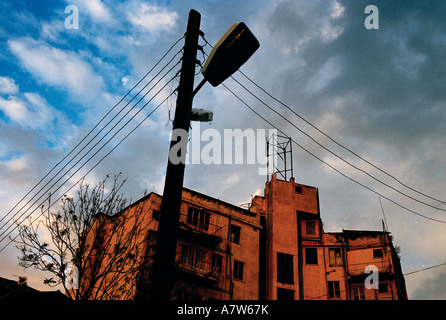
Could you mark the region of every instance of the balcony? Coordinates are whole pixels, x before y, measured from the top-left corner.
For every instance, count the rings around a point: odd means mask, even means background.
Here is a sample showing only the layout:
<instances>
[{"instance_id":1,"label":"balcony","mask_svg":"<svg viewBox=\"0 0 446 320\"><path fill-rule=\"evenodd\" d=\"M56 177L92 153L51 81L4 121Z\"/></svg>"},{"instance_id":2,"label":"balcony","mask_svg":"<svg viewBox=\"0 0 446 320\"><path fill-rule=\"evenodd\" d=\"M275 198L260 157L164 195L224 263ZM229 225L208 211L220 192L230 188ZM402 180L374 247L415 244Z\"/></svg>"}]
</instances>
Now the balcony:
<instances>
[{"instance_id":1,"label":"balcony","mask_svg":"<svg viewBox=\"0 0 446 320\"><path fill-rule=\"evenodd\" d=\"M391 265L388 260L381 259L383 260L376 260L358 263L348 265L348 275L351 282L360 282L364 280L372 272L376 272L372 266L376 267L379 274L379 278L382 279L392 278L394 273ZM370 266L370 272L366 274L366 267Z\"/></svg>"},{"instance_id":2,"label":"balcony","mask_svg":"<svg viewBox=\"0 0 446 320\"><path fill-rule=\"evenodd\" d=\"M187 216L186 222L180 220L179 238L189 243L199 245L205 248L212 249L219 245L223 240L221 234L223 227L213 224L209 222L209 218L197 219L191 219L190 216Z\"/></svg>"},{"instance_id":3,"label":"balcony","mask_svg":"<svg viewBox=\"0 0 446 320\"><path fill-rule=\"evenodd\" d=\"M216 284L220 281L221 274L218 272L218 268L214 266L210 263L204 260L196 260L193 258L180 255L180 259L177 263L177 270L180 277L187 282L193 283L199 285L208 286L212 286Z\"/></svg>"}]
</instances>

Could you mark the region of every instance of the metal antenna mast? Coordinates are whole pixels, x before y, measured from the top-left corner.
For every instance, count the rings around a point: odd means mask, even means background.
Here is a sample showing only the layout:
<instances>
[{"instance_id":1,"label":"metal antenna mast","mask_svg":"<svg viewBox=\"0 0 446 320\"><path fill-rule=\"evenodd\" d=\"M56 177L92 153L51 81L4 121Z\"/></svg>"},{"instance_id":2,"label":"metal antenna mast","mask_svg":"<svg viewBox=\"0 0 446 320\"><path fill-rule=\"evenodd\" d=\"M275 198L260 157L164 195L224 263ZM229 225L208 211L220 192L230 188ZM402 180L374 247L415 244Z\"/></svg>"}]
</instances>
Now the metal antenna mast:
<instances>
[{"instance_id":1,"label":"metal antenna mast","mask_svg":"<svg viewBox=\"0 0 446 320\"><path fill-rule=\"evenodd\" d=\"M278 174L283 180L287 181L289 178L294 177L293 170L292 147L292 141L290 137L280 136L282 135L273 134L267 140L266 149L267 147L267 168L268 172L267 177L268 181L270 179L272 174Z\"/></svg>"}]
</instances>

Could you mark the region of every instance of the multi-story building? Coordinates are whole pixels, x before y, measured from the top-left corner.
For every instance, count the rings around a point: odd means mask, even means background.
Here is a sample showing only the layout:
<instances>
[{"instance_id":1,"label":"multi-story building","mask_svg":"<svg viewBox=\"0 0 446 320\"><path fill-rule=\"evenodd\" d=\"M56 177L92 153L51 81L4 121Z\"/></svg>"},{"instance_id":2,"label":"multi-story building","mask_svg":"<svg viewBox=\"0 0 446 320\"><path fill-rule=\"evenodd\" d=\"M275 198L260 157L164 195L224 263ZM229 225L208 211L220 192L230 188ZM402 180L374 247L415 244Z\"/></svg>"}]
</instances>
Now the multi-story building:
<instances>
[{"instance_id":1,"label":"multi-story building","mask_svg":"<svg viewBox=\"0 0 446 320\"><path fill-rule=\"evenodd\" d=\"M388 231L346 231L328 233L324 232L319 209L318 189L295 183L293 178L288 181L279 180L274 174L266 184L264 196L255 196L248 210L188 189L183 189L176 262L176 276L173 298L186 300L193 299L243 300L284 299L296 300L301 299L406 299L407 297L399 260ZM133 271L132 279L145 279L149 283L151 259L156 237L162 197L151 192L120 214L142 215L141 220L146 227L140 238L145 242L143 250L138 251L144 268L138 268ZM122 287L128 292L136 293L135 284L129 282ZM374 289L367 289L369 275L373 275ZM114 298L130 297L123 294ZM91 235L87 239L95 238Z\"/></svg>"},{"instance_id":2,"label":"multi-story building","mask_svg":"<svg viewBox=\"0 0 446 320\"><path fill-rule=\"evenodd\" d=\"M275 175L266 184L264 197L257 196L253 199L251 210L259 214L261 222L260 259L260 286L259 293L261 299L339 299L343 300L354 299L406 299L407 296L399 259L393 245L389 232L381 231L347 231L326 233L323 229L319 206L318 188L295 183L293 178L288 181L278 180ZM374 273L376 283L369 289L371 283L368 278Z\"/></svg>"},{"instance_id":3,"label":"multi-story building","mask_svg":"<svg viewBox=\"0 0 446 320\"><path fill-rule=\"evenodd\" d=\"M250 211L210 197L192 190L184 189L182 195L182 200L177 248L176 265L176 279L172 298L188 300L192 299L241 300L258 299L258 284L259 242L260 224L259 215ZM129 216L142 215L142 217L125 220L129 226L122 226L130 232L137 232L136 229L143 231L139 237L131 242L145 244L138 249L140 264L145 266L130 271L126 278L128 282L112 286L116 288L124 288L122 294L114 293L115 298L128 298L128 291L132 291L134 296L136 284L135 279L143 279L150 282L150 269L154 251L162 198L157 193L151 193L134 203L120 214ZM87 238L87 246L94 246L95 240L94 232L98 228L93 227ZM107 262L102 262L103 267L108 266ZM120 217L111 217L109 222ZM82 282L92 278L87 276ZM136 219L139 226L134 227ZM112 244L107 248L115 248ZM96 292L91 293L92 298ZM101 219L106 218L102 214ZM81 288L87 286L81 284ZM140 272L149 273L144 275Z\"/></svg>"}]
</instances>

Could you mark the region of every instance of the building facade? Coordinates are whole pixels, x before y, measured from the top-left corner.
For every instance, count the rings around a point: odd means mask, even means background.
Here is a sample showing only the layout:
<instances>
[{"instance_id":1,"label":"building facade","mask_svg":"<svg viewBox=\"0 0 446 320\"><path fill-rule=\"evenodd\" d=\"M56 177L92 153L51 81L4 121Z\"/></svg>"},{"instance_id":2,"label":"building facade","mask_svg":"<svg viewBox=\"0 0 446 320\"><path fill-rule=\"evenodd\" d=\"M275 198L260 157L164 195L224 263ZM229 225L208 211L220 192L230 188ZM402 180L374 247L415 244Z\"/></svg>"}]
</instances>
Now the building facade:
<instances>
[{"instance_id":1,"label":"building facade","mask_svg":"<svg viewBox=\"0 0 446 320\"><path fill-rule=\"evenodd\" d=\"M275 175L266 184L264 197L257 196L253 200L251 210L259 214L261 219L262 233L260 245L261 255L260 288L260 299L296 300L331 299L347 300L372 299L407 299L404 279L402 275L401 265L389 233L384 231L347 231L326 233L323 229L319 206L318 188L295 183L293 178L288 181L278 180ZM374 277L375 283L370 281ZM373 284L372 289L367 289Z\"/></svg>"},{"instance_id":2,"label":"building facade","mask_svg":"<svg viewBox=\"0 0 446 320\"><path fill-rule=\"evenodd\" d=\"M254 197L248 210L188 189L183 189L179 233L177 245L175 286L172 295L172 299L189 300L293 300L331 299L344 300L375 299L408 299L400 263L388 231L348 231L324 233L319 207L318 188L295 183L293 178L288 181L279 180L274 174L265 186L264 195ZM141 268L135 269L131 277L149 285L151 260L155 244L162 197L153 192L136 202L122 213L140 216L144 230L140 235L143 249L139 251ZM136 283L128 281L122 285L123 291L132 292L132 296L124 295L115 298L132 298L136 293ZM94 227L90 233L94 235Z\"/></svg>"}]
</instances>

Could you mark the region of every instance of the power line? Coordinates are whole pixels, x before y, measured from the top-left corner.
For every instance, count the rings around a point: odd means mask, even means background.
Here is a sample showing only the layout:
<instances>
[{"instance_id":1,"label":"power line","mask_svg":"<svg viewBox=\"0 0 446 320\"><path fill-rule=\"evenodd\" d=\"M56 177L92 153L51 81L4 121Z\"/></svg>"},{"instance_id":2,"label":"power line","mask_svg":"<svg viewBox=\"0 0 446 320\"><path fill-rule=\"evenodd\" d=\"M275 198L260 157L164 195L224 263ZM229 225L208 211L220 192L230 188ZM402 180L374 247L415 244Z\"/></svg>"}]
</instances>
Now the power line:
<instances>
[{"instance_id":1,"label":"power line","mask_svg":"<svg viewBox=\"0 0 446 320\"><path fill-rule=\"evenodd\" d=\"M64 174L68 174L73 168L75 166L90 153L90 151L98 145L116 126L118 124L130 113L136 105L140 103L151 90L169 73L178 65L178 63L172 67L161 79L159 79L157 83L147 92L141 98L135 105L132 109L129 109L127 113L108 131L106 135L105 135L84 155ZM139 109L137 113L132 116L113 136L101 147L86 161L84 163L71 177L65 180L65 181L59 188L63 185L76 173L98 153L106 145L126 126L142 111L147 104L145 106ZM42 195L36 200L34 202L28 209L19 216L17 220L21 218L24 214L44 196ZM160 89L150 101L173 80L177 76L174 76L171 80ZM12 224L10 224L0 235L1 236L9 229L11 228ZM58 181L56 181L48 188L47 192L56 185ZM8 222L12 220L19 212L17 212ZM45 199L39 206L43 204L47 200ZM0 241L3 241L4 237ZM25 218L21 223L26 219Z\"/></svg>"},{"instance_id":2,"label":"power line","mask_svg":"<svg viewBox=\"0 0 446 320\"><path fill-rule=\"evenodd\" d=\"M22 209L45 187L72 161L101 133L137 96L162 72L173 59L171 59L167 65L154 77L125 105L97 134L67 163L57 172L55 176L50 180L39 190L37 194L32 197L25 205L23 205L21 209L2 226L3 227L15 217L20 211ZM125 116L127 116L146 95L175 67L174 65L154 86L151 87L146 93L132 108L128 110L128 111L108 132L75 163L67 172L68 172L78 163L94 149L99 143L101 141L123 120Z\"/></svg>"},{"instance_id":3,"label":"power line","mask_svg":"<svg viewBox=\"0 0 446 320\"><path fill-rule=\"evenodd\" d=\"M416 273L421 272L435 268L446 265L446 263L443 263L439 264L432 266L417 270L403 274L404 276L411 275Z\"/></svg>"},{"instance_id":4,"label":"power line","mask_svg":"<svg viewBox=\"0 0 446 320\"><path fill-rule=\"evenodd\" d=\"M441 223L446 224L446 221L441 220L429 217L418 212L414 210L410 209L372 189L364 184L348 176L324 160L319 157L297 142L291 138L292 142L309 154L332 169L337 172L344 177L357 184L370 191L394 204L403 209L414 214L424 218L430 220ZM224 84L221 84L231 93L253 112L267 123L274 128L284 136L289 136L284 132L261 115L250 106L242 99Z\"/></svg>"},{"instance_id":5,"label":"power line","mask_svg":"<svg viewBox=\"0 0 446 320\"><path fill-rule=\"evenodd\" d=\"M343 158L323 145L315 139L310 135L305 132L297 126L286 117L282 114L270 106L251 91L245 86L233 77L231 77L234 81L269 109L276 114L286 121L296 129L300 132L306 136L319 146L325 150L353 168L363 173L371 178L376 181L382 184L400 194L412 200L435 209L446 212L446 209L441 208L430 204L415 198L399 190L385 182L377 178L363 169L360 168L348 161Z\"/></svg>"},{"instance_id":6,"label":"power line","mask_svg":"<svg viewBox=\"0 0 446 320\"><path fill-rule=\"evenodd\" d=\"M443 263L428 267L417 270L403 274L403 276L411 275L417 273L422 272L435 268L446 265L446 261L445 263ZM330 294L325 294L317 296L305 299L307 300L311 300L320 298L325 297L326 297ZM346 289L338 291L339 293L348 291L349 289L350 288L346 288Z\"/></svg>"},{"instance_id":7,"label":"power line","mask_svg":"<svg viewBox=\"0 0 446 320\"><path fill-rule=\"evenodd\" d=\"M323 145L310 135L302 130L287 118L266 103L245 86L232 76L230 77L244 89L264 105L283 119L293 126L293 127L306 136L319 146L353 168L365 174L376 181L382 184L400 194L414 201L440 211L446 212L446 209L442 208L420 200L399 190L385 182L377 178L371 174L348 161L343 158ZM416 190L406 185L396 178L354 152L350 149L342 145L327 134L319 129L288 106L273 96L256 83L240 70L238 70L242 75L271 98L285 107L298 117L336 144L367 163L385 174L407 188L433 200L435 200L446 205L446 202L441 201ZM208 46L213 47L203 36L202 37ZM207 55L203 50L203 54L207 56Z\"/></svg>"},{"instance_id":8,"label":"power line","mask_svg":"<svg viewBox=\"0 0 446 320\"><path fill-rule=\"evenodd\" d=\"M106 154L86 173L75 183L69 188L63 194L67 193L83 179L93 170L107 157L126 139L138 128L163 104L176 92L173 91L160 103L134 128L125 136ZM146 106L172 81L177 77L177 75L170 80L156 93L154 97L147 102L141 109L142 109ZM16 239L18 235L17 234L14 238L10 238L10 240L0 251L1 252L10 244ZM19 228L17 224L14 229L10 231L7 235L0 240L0 243L7 237L16 229ZM49 205L49 207L53 206L57 202L63 197L59 196L54 202ZM40 217L44 213L40 213L31 223L32 224L36 222ZM80 169L80 168L68 178L67 181L77 173ZM37 206L28 216L27 218L38 208ZM59 190L65 183L60 186L55 191ZM48 198L41 202L44 203Z\"/></svg>"},{"instance_id":9,"label":"power line","mask_svg":"<svg viewBox=\"0 0 446 320\"><path fill-rule=\"evenodd\" d=\"M338 146L349 152L374 168L383 173L394 180L401 185L412 191L417 193L432 200L436 201L443 204L446 204L446 201L440 200L433 197L429 195L417 190L409 186L394 176L380 168L376 165L366 159L350 149L351 148L346 147L324 132L302 116L295 111L283 102L276 98L262 87L255 82L239 69L238 72L242 74L249 81L269 97L283 106L293 113L296 116L316 130ZM392 187L387 184L384 184L397 192L403 194L403 195L423 204L438 210L446 211L446 209L440 208L427 203L409 196L406 194ZM328 149L326 150L342 160L356 169L361 171L368 175L379 182L383 183L363 170L358 168L347 162L343 159L339 157ZM296 128L297 129L325 149L325 148L316 141L311 137L300 129ZM202 35L202 37L206 44L213 48L213 47ZM248 90L253 96L260 100L260 99ZM281 114L274 111L276 113L283 117ZM286 120L289 122L287 118Z\"/></svg>"},{"instance_id":10,"label":"power line","mask_svg":"<svg viewBox=\"0 0 446 320\"><path fill-rule=\"evenodd\" d=\"M132 120L136 115L156 97L156 95L160 93L176 76L175 76L160 89L155 96L151 99L139 110L137 114L136 114L122 127L98 150L80 167L69 177L56 189L55 188L54 192L57 191L68 181L81 169L85 166L86 162L87 163L101 151L103 147L104 147ZM47 201L49 197L48 197L42 201L39 206L38 206L30 213L19 223L19 225L23 223L26 219L30 217L33 212ZM3 237L0 241L1 242L10 234L16 229L17 229L17 226L11 230L8 234ZM104 156L99 162L98 164L105 158ZM89 170L87 174L93 170L93 168ZM21 218L24 215L22 214L17 220ZM70 189L65 192L66 193L74 186L74 184ZM110 151L106 156L111 153ZM50 187L52 187L56 184L54 184ZM5 233L3 231L2 235ZM111 149L114 150L115 148ZM134 131L133 129L132 132ZM35 204L34 202L33 205Z\"/></svg>"},{"instance_id":11,"label":"power line","mask_svg":"<svg viewBox=\"0 0 446 320\"><path fill-rule=\"evenodd\" d=\"M365 162L376 169L388 176L397 182L401 185L412 191L443 204L446 204L446 201L440 200L433 197L411 187L400 180L391 174L378 167L378 166L369 161L353 151L349 148L344 146L329 135L325 133L310 122L300 115L287 105L278 99L273 96L262 87L256 83L240 70L238 71L253 84L271 98L280 104L285 107L295 115L305 122L327 138L334 143L352 154Z\"/></svg>"},{"instance_id":12,"label":"power line","mask_svg":"<svg viewBox=\"0 0 446 320\"><path fill-rule=\"evenodd\" d=\"M348 151L376 169L390 177L397 182L408 189L435 201L446 204L446 202L435 198L417 190L405 184L395 177L357 154L348 148L344 146L329 136L298 114L284 103L274 97L248 77L241 70L237 70L247 79L271 98L284 106L294 114L339 146ZM376 180L391 188L401 194L413 200L439 210L446 211L445 209L436 207L407 195L392 187L387 184L382 182L363 170L356 167L338 156L324 147L314 139L297 127L286 118L272 108L233 77L230 77L238 84L271 110L280 116L297 129L326 150L350 165L366 174ZM386 197L381 195L375 191L353 179L347 176L326 162L315 155L291 138L294 143L308 153L331 168L350 180L362 186L387 200L408 211L424 218L442 223L446 223L446 221L431 218L409 209ZM224 84L223 86L253 112L263 120L284 135L287 136L284 132L276 127L257 112ZM403 274L405 276L410 275L446 265L446 262ZM327 296L328 294L319 296L310 298L309 300ZM341 292L348 291L346 290L348 289L340 291Z\"/></svg>"},{"instance_id":13,"label":"power line","mask_svg":"<svg viewBox=\"0 0 446 320\"><path fill-rule=\"evenodd\" d=\"M82 144L82 143L99 125L125 98L153 71L170 52L184 37L184 35L174 43L168 50L152 68L121 98L121 100L116 103L102 118L88 133L74 148L66 155L55 165L53 167L38 183L19 200L9 212L0 219L0 222L4 220L19 204L21 202L43 181L48 175L68 157L76 150L78 146Z\"/></svg>"},{"instance_id":14,"label":"power line","mask_svg":"<svg viewBox=\"0 0 446 320\"><path fill-rule=\"evenodd\" d=\"M19 214L21 210L29 204L49 183L55 179L60 172L64 169L101 133L138 95L171 63L180 52L177 52L173 58L141 89L139 91L114 117L110 120L108 122L90 141L55 174L40 190L11 217L4 224L0 229L4 227ZM48 176L50 172L51 172L79 146L110 113L114 109L128 96L130 92L136 88L159 64L182 38L176 41L154 66L145 75L128 93L116 104L82 140L75 147L70 153L48 172L46 176L30 191L21 199L7 215L28 195ZM74 166L78 164L83 159L113 130L139 103L167 74L173 70L173 69L179 62L175 66L170 69L156 84L152 86L136 104L130 109L127 112L112 128L72 166L68 170L65 174L72 170ZM37 201L43 197L43 194L32 204L34 205ZM10 225L0 236L4 234L11 226ZM56 181L50 188L58 182ZM24 212L26 213L30 208L29 208ZM23 216L23 212L19 219ZM6 217L5 215L2 220Z\"/></svg>"},{"instance_id":15,"label":"power line","mask_svg":"<svg viewBox=\"0 0 446 320\"><path fill-rule=\"evenodd\" d=\"M145 74L143 78L138 81L124 96L119 102L115 104L113 108L106 113L106 114L74 148L61 160L27 193L0 221L4 220L37 186L58 166L71 154L79 147L82 143L99 125L131 92L152 72L167 55L176 45L183 37L174 43L155 65ZM82 149L63 166L39 191L26 203L10 218L3 225L0 229L4 227L26 206L37 196L39 192L40 192L72 161L100 134L116 117L120 113L124 110L133 99L146 88L149 83L151 83L156 76L150 80L119 112L91 139ZM90 152L97 144L91 148L76 164ZM166 66L173 60L172 58ZM72 167L66 172L69 172L73 167ZM9 227L5 230L7 230L11 227ZM43 195L38 198L40 199ZM24 215L22 214L19 218ZM110 130L106 135L111 131ZM160 71L157 75L159 75Z\"/></svg>"},{"instance_id":16,"label":"power line","mask_svg":"<svg viewBox=\"0 0 446 320\"><path fill-rule=\"evenodd\" d=\"M181 59L155 83L141 98L134 106L127 111L127 112L99 141L70 168L65 174L69 173L73 167L77 165L81 160L87 156L89 152L98 145L126 116L144 99L146 95L162 81L181 61ZM65 181L57 190L61 188L64 184L99 152L106 145L126 126L138 115L153 98L157 95L171 82L177 77L179 72L177 72L175 76L164 85L151 99L130 118L114 135L81 166L76 172L67 179ZM9 225L7 229L3 231L3 232L0 236L4 235L6 231L10 229L12 225ZM51 187L45 192L48 192L59 181L57 181L51 185ZM31 207L30 207L23 213L22 213L16 221L22 217ZM30 206L33 206L40 199L44 196L42 195ZM8 222L12 220L19 212L17 212L14 216L10 218ZM173 59L162 69L163 70L168 66ZM7 235L1 239L0 242L4 240ZM138 93L139 94L147 85ZM156 76L149 82L150 83ZM157 74L158 76L161 71ZM45 201L40 204L42 205ZM24 220L21 222L22 224Z\"/></svg>"}]
</instances>

